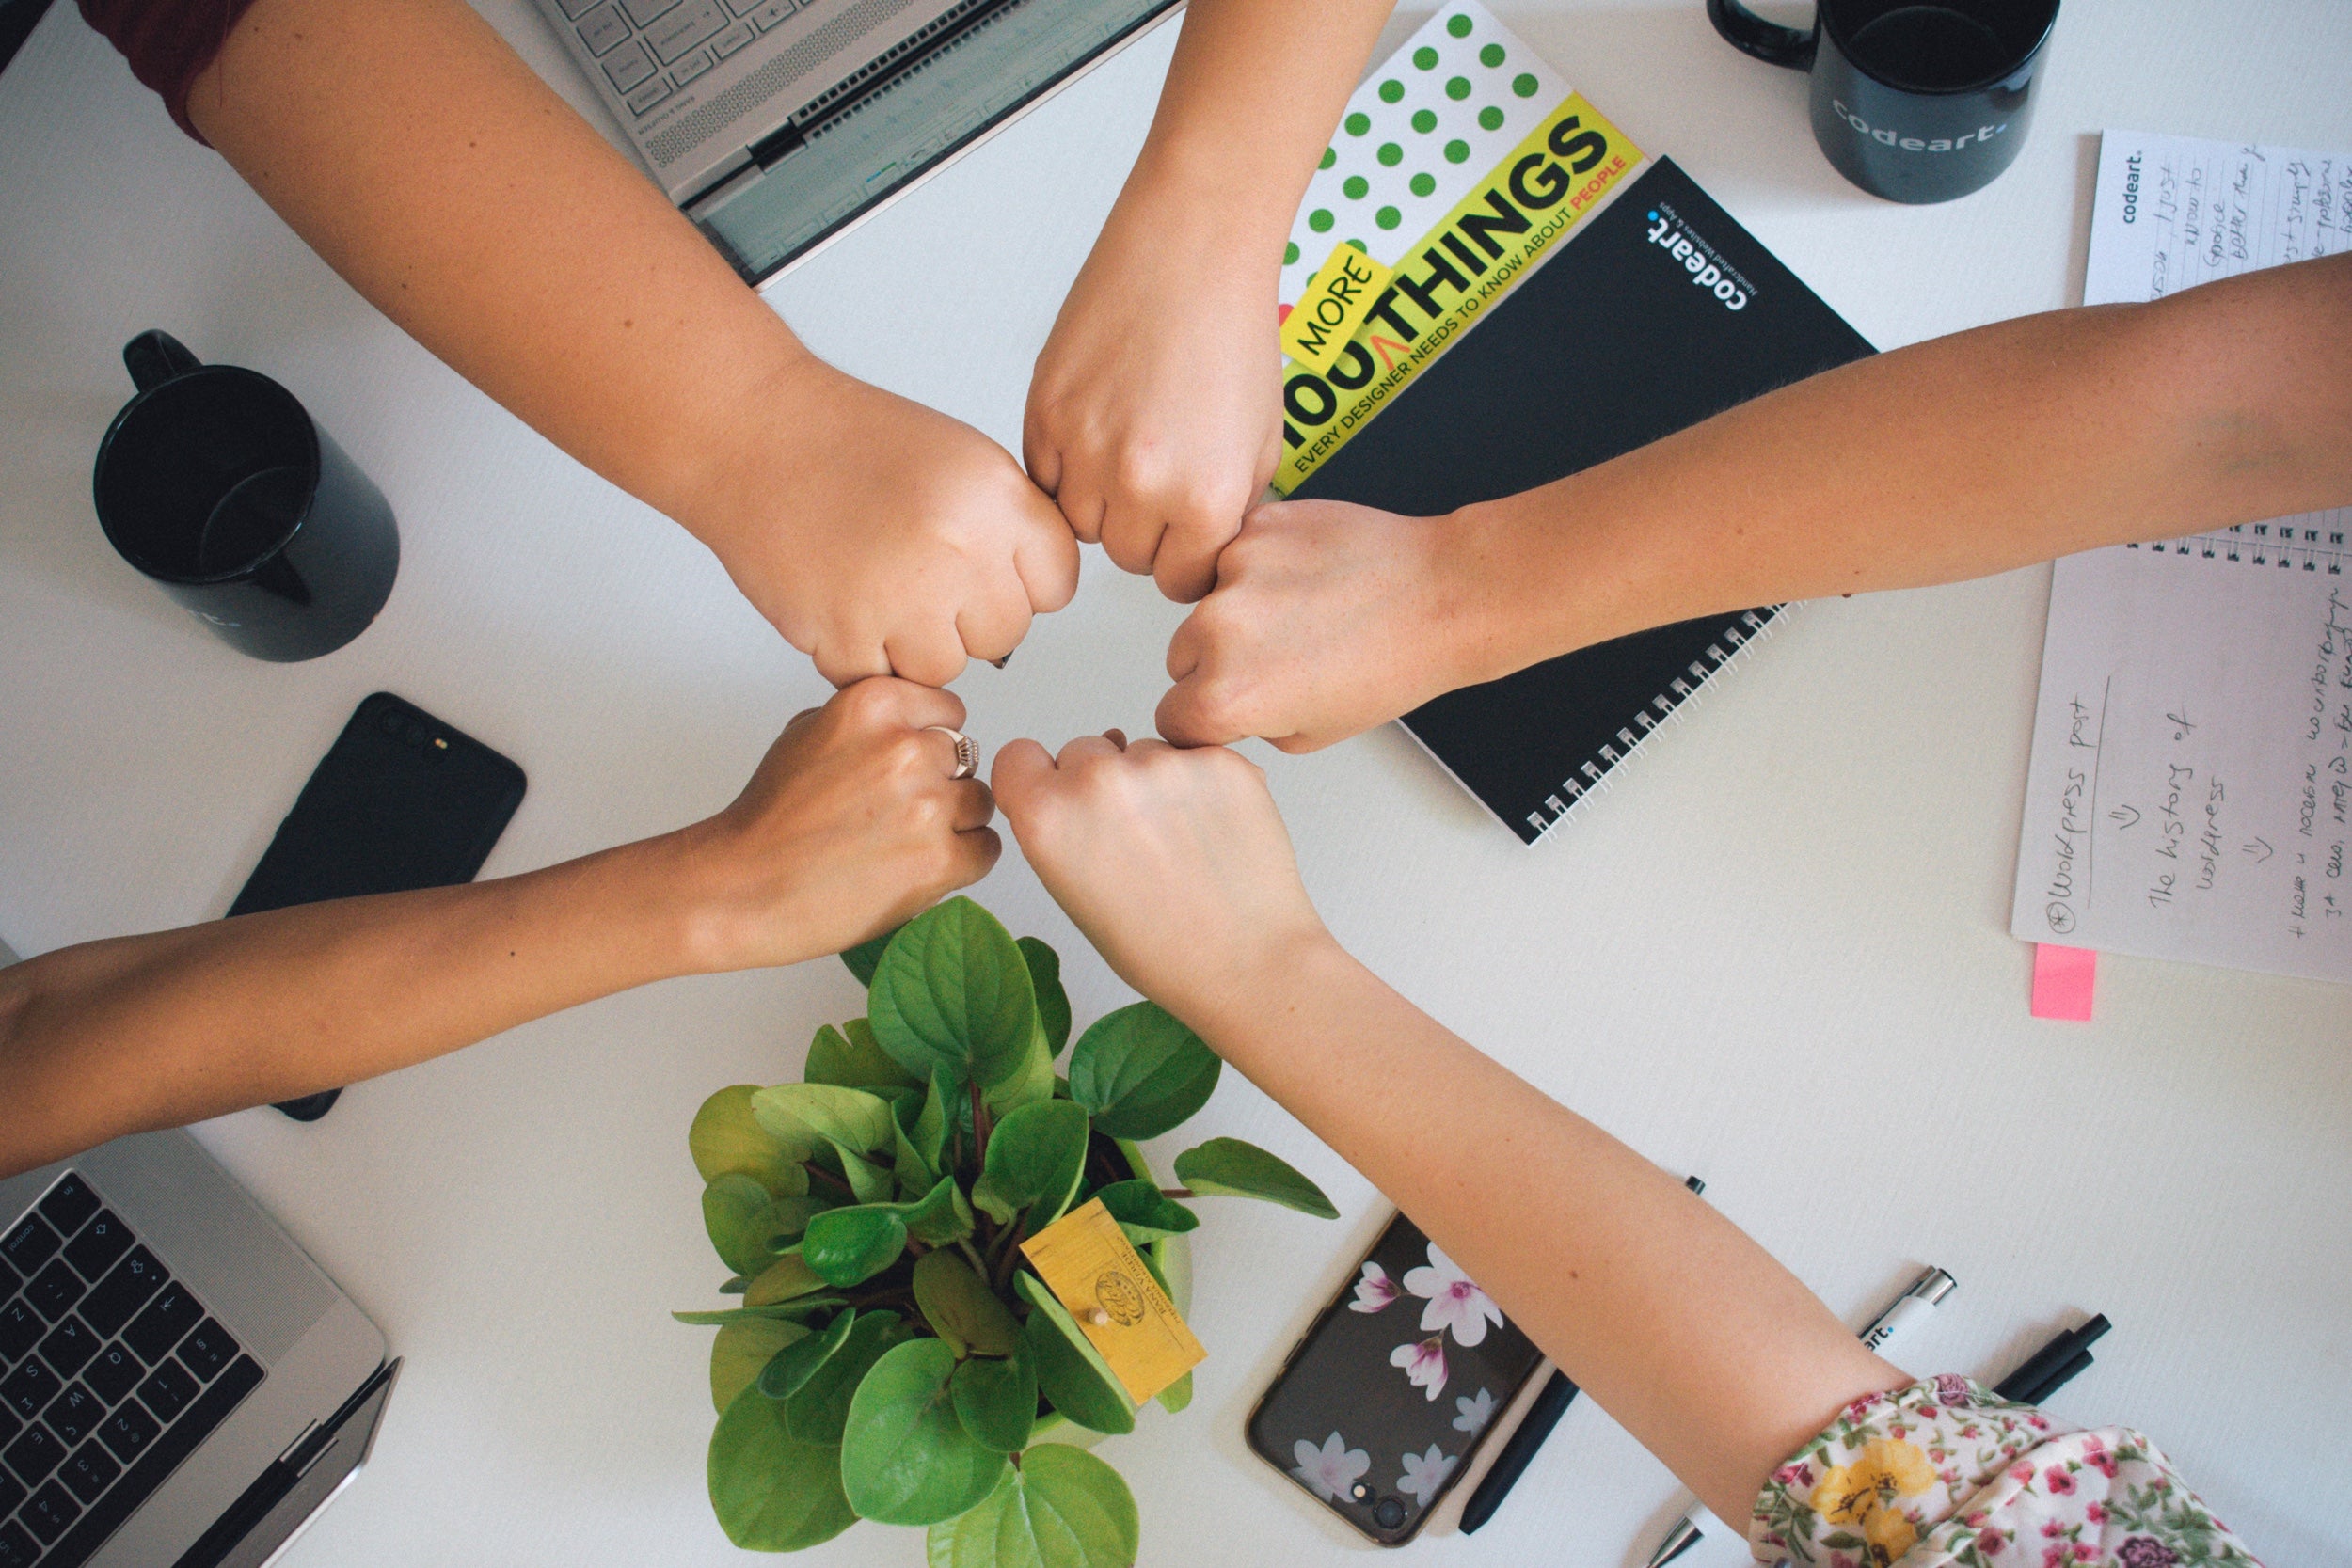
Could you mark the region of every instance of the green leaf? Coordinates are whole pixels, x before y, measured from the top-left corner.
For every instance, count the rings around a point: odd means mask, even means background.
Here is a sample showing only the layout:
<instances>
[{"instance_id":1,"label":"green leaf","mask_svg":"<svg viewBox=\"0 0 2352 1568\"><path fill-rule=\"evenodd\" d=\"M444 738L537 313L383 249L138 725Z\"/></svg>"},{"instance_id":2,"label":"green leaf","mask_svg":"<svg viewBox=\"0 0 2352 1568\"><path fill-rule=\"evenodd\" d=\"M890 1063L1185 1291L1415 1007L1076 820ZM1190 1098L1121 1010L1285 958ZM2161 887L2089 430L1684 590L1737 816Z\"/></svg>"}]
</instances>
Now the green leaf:
<instances>
[{"instance_id":1,"label":"green leaf","mask_svg":"<svg viewBox=\"0 0 2352 1568\"><path fill-rule=\"evenodd\" d=\"M1089 1119L1084 1108L1069 1101L1051 1100L1020 1107L1007 1114L990 1135L982 1174L973 1189L972 1201L1001 1223L1009 1223L1020 1210L1031 1209L1029 1230L1034 1233L1057 1217L1073 1196L1082 1174L1088 1141Z\"/></svg>"},{"instance_id":2,"label":"green leaf","mask_svg":"<svg viewBox=\"0 0 2352 1568\"><path fill-rule=\"evenodd\" d=\"M902 926L841 953L839 957L861 985L871 986L881 957Z\"/></svg>"},{"instance_id":3,"label":"green leaf","mask_svg":"<svg viewBox=\"0 0 2352 1568\"><path fill-rule=\"evenodd\" d=\"M1134 1568L1139 1544L1139 1518L1134 1499L1122 1478L1107 1463L1079 1448L1047 1443L1029 1449L985 1499L959 1517L932 1526L927 1536L927 1568Z\"/></svg>"},{"instance_id":4,"label":"green leaf","mask_svg":"<svg viewBox=\"0 0 2352 1568\"><path fill-rule=\"evenodd\" d=\"M860 1311L840 1348L820 1362L787 1402L787 1425L794 1436L805 1442L840 1443L857 1388L884 1354L911 1338L914 1331L894 1310Z\"/></svg>"},{"instance_id":5,"label":"green leaf","mask_svg":"<svg viewBox=\"0 0 2352 1568\"><path fill-rule=\"evenodd\" d=\"M1196 1213L1166 1196L1155 1183L1146 1180L1132 1180L1107 1184L1094 1194L1135 1245L1140 1246L1162 1236L1186 1233L1196 1228L1200 1222Z\"/></svg>"},{"instance_id":6,"label":"green leaf","mask_svg":"<svg viewBox=\"0 0 2352 1568\"><path fill-rule=\"evenodd\" d=\"M925 1254L914 1266L912 1287L915 1301L927 1323L959 1357L973 1353L994 1356L1010 1356L1019 1345L1020 1327L1007 1306L954 1251L941 1250Z\"/></svg>"},{"instance_id":7,"label":"green leaf","mask_svg":"<svg viewBox=\"0 0 2352 1568\"><path fill-rule=\"evenodd\" d=\"M887 1269L903 1253L909 1233L898 1205L870 1204L831 1210L811 1219L801 1244L809 1267L827 1283L846 1290Z\"/></svg>"},{"instance_id":8,"label":"green leaf","mask_svg":"<svg viewBox=\"0 0 2352 1568\"><path fill-rule=\"evenodd\" d=\"M810 1047L803 1072L805 1083L875 1090L921 1087L920 1080L908 1073L876 1043L866 1020L853 1019L837 1030L829 1024L818 1028Z\"/></svg>"},{"instance_id":9,"label":"green leaf","mask_svg":"<svg viewBox=\"0 0 2352 1568\"><path fill-rule=\"evenodd\" d=\"M1090 1112L1095 1128L1109 1136L1141 1140L1158 1136L1182 1124L1205 1104L1218 1081L1222 1063L1189 1028L1152 1002L1144 1000L1104 1016L1087 1030L1071 1053L1069 1075L1073 1099Z\"/></svg>"},{"instance_id":10,"label":"green leaf","mask_svg":"<svg viewBox=\"0 0 2352 1568\"><path fill-rule=\"evenodd\" d=\"M1028 1443L1037 1412L1038 1391L1034 1370L1018 1354L1009 1360L976 1357L960 1361L950 1379L955 1414L967 1433L984 1448L1005 1454L1019 1453Z\"/></svg>"},{"instance_id":11,"label":"green leaf","mask_svg":"<svg viewBox=\"0 0 2352 1568\"><path fill-rule=\"evenodd\" d=\"M970 1236L975 1228L972 1211L960 1187L951 1177L943 1177L924 1197L914 1203L899 1205L909 1235L930 1246L945 1246Z\"/></svg>"},{"instance_id":12,"label":"green leaf","mask_svg":"<svg viewBox=\"0 0 2352 1568\"><path fill-rule=\"evenodd\" d=\"M794 1196L807 1192L807 1175L800 1164L809 1148L780 1137L759 1125L750 1105L758 1086L739 1084L715 1092L699 1107L689 1132L690 1151L706 1183L729 1173L750 1176L777 1196Z\"/></svg>"},{"instance_id":13,"label":"green leaf","mask_svg":"<svg viewBox=\"0 0 2352 1568\"><path fill-rule=\"evenodd\" d=\"M799 1298L793 1301L756 1307L739 1307L709 1310L672 1311L671 1316L678 1323L695 1326L724 1325L743 1321L796 1318L811 1308L840 1304L842 1297Z\"/></svg>"},{"instance_id":14,"label":"green leaf","mask_svg":"<svg viewBox=\"0 0 2352 1568\"><path fill-rule=\"evenodd\" d=\"M1047 1045L1049 1057L1057 1057L1069 1043L1072 1025L1072 1009L1059 975L1060 961L1055 949L1035 936L1023 936L1016 941L1029 972L1040 1027Z\"/></svg>"},{"instance_id":15,"label":"green leaf","mask_svg":"<svg viewBox=\"0 0 2352 1568\"><path fill-rule=\"evenodd\" d=\"M946 1120L940 1086L936 1080L919 1100L902 1100L894 1103L894 1123L896 1133L895 1172L900 1197L912 1197L929 1191L940 1177Z\"/></svg>"},{"instance_id":16,"label":"green leaf","mask_svg":"<svg viewBox=\"0 0 2352 1568\"><path fill-rule=\"evenodd\" d=\"M1170 1414L1180 1413L1189 1405L1194 1392L1193 1372L1187 1370L1154 1397L1156 1402Z\"/></svg>"},{"instance_id":17,"label":"green leaf","mask_svg":"<svg viewBox=\"0 0 2352 1568\"><path fill-rule=\"evenodd\" d=\"M869 1022L882 1048L919 1079L943 1072L955 1086L976 1080L985 1088L1022 1065L1023 1052L1039 1031L1027 963L1001 923L967 897L950 898L916 918L893 937L875 972L869 1000Z\"/></svg>"},{"instance_id":18,"label":"green leaf","mask_svg":"<svg viewBox=\"0 0 2352 1568\"><path fill-rule=\"evenodd\" d=\"M887 1204L896 1195L896 1181L893 1170L854 1153L842 1152L840 1156L846 1178L860 1204Z\"/></svg>"},{"instance_id":19,"label":"green leaf","mask_svg":"<svg viewBox=\"0 0 2352 1568\"><path fill-rule=\"evenodd\" d=\"M754 1318L723 1324L714 1338L710 1360L710 1386L714 1410L723 1414L738 1394L757 1381L764 1368L785 1349L807 1336L809 1331L800 1324L778 1319Z\"/></svg>"},{"instance_id":20,"label":"green leaf","mask_svg":"<svg viewBox=\"0 0 2352 1568\"><path fill-rule=\"evenodd\" d=\"M783 1254L765 1271L747 1284L745 1307L758 1307L775 1304L815 1292L824 1282L813 1270L799 1251Z\"/></svg>"},{"instance_id":21,"label":"green leaf","mask_svg":"<svg viewBox=\"0 0 2352 1568\"><path fill-rule=\"evenodd\" d=\"M889 1350L860 1383L849 1411L840 1466L845 1493L860 1516L891 1524L928 1525L960 1515L991 1494L1008 1465L1004 1456L980 1446L964 1430L953 1408L951 1383L957 1360L946 1345L934 1338L916 1338Z\"/></svg>"},{"instance_id":22,"label":"green leaf","mask_svg":"<svg viewBox=\"0 0 2352 1568\"><path fill-rule=\"evenodd\" d=\"M1061 1415L1079 1425L1111 1435L1133 1431L1135 1409L1109 1366L1042 1282L1025 1271L1015 1275L1016 1286L1033 1308L1024 1328L1024 1352L1034 1366L1041 1392Z\"/></svg>"},{"instance_id":23,"label":"green leaf","mask_svg":"<svg viewBox=\"0 0 2352 1568\"><path fill-rule=\"evenodd\" d=\"M780 1402L789 1399L829 1357L838 1351L854 1325L859 1314L851 1307L836 1315L821 1334L812 1334L786 1347L759 1370L757 1381L762 1395Z\"/></svg>"},{"instance_id":24,"label":"green leaf","mask_svg":"<svg viewBox=\"0 0 2352 1568\"><path fill-rule=\"evenodd\" d=\"M1216 1138L1177 1155L1173 1168L1180 1182L1199 1194L1260 1198L1326 1219L1337 1217L1337 1211L1317 1185L1274 1154L1235 1138Z\"/></svg>"},{"instance_id":25,"label":"green leaf","mask_svg":"<svg viewBox=\"0 0 2352 1568\"><path fill-rule=\"evenodd\" d=\"M810 1142L821 1139L848 1155L892 1148L895 1132L889 1101L866 1090L824 1084L787 1084L758 1091L751 1099L752 1111L759 1125L780 1140Z\"/></svg>"},{"instance_id":26,"label":"green leaf","mask_svg":"<svg viewBox=\"0 0 2352 1568\"><path fill-rule=\"evenodd\" d=\"M838 1449L802 1444L786 1430L784 1408L748 1386L736 1396L719 1420L711 1437L707 1465L708 1489L713 1511L729 1539L740 1547L765 1551L796 1551L830 1540L857 1521L843 1490Z\"/></svg>"},{"instance_id":27,"label":"green leaf","mask_svg":"<svg viewBox=\"0 0 2352 1568\"><path fill-rule=\"evenodd\" d=\"M707 1232L722 1261L738 1275L755 1275L767 1268L774 1259L771 1199L769 1190L754 1178L740 1173L726 1173L708 1182L702 1196L702 1208Z\"/></svg>"},{"instance_id":28,"label":"green leaf","mask_svg":"<svg viewBox=\"0 0 2352 1568\"><path fill-rule=\"evenodd\" d=\"M1020 1053L1015 1062L984 1091L984 1101L990 1109L1000 1116L1022 1106L1054 1099L1056 1081L1052 1057L1041 1032L1035 1033Z\"/></svg>"}]
</instances>

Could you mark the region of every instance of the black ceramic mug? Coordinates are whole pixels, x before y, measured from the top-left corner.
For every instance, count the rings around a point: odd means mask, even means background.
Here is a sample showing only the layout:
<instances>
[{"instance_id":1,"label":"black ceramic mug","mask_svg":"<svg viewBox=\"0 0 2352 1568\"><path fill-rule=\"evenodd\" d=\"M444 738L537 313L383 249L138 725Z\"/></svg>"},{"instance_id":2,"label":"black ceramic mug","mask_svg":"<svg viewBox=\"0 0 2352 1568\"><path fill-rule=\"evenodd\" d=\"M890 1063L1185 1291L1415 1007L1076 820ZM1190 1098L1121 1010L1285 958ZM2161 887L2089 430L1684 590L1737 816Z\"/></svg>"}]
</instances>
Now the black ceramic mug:
<instances>
[{"instance_id":1,"label":"black ceramic mug","mask_svg":"<svg viewBox=\"0 0 2352 1568\"><path fill-rule=\"evenodd\" d=\"M1933 203L1969 194L1990 182L2014 160L2027 130L2034 80L2058 9L2058 0L1944 0L1931 5L1891 0L1820 0L1813 29L1804 32L1758 19L1739 0L1707 0L1708 16L1723 38L1758 59L1809 72L1813 134L1827 158L1850 182L1881 198L1906 203Z\"/></svg>"},{"instance_id":2,"label":"black ceramic mug","mask_svg":"<svg viewBox=\"0 0 2352 1568\"><path fill-rule=\"evenodd\" d=\"M400 550L393 515L385 498L288 391L270 378L241 367L202 365L177 340L152 329L130 341L122 354L138 392L115 418L100 445L93 482L98 520L117 551L240 651L269 661L295 661L328 654L359 635L384 606L396 575Z\"/></svg>"}]
</instances>

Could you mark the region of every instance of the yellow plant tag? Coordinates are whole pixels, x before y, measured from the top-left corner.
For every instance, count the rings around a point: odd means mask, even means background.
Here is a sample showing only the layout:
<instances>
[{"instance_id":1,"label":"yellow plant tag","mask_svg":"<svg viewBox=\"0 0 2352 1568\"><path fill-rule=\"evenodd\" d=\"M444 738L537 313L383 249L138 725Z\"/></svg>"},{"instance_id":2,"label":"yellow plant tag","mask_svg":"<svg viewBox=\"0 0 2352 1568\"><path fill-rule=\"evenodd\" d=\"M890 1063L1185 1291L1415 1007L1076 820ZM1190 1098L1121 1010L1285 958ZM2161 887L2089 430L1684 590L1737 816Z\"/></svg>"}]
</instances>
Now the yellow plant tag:
<instances>
[{"instance_id":1,"label":"yellow plant tag","mask_svg":"<svg viewBox=\"0 0 2352 1568\"><path fill-rule=\"evenodd\" d=\"M1099 1197L1086 1203L1022 1243L1022 1249L1045 1283L1121 1382L1131 1400L1140 1406L1205 1358L1205 1352Z\"/></svg>"},{"instance_id":2,"label":"yellow plant tag","mask_svg":"<svg viewBox=\"0 0 2352 1568\"><path fill-rule=\"evenodd\" d=\"M1304 288L1296 305L1283 321L1280 338L1285 354L1317 373L1327 372L1367 317L1391 278L1391 268L1342 241Z\"/></svg>"}]
</instances>

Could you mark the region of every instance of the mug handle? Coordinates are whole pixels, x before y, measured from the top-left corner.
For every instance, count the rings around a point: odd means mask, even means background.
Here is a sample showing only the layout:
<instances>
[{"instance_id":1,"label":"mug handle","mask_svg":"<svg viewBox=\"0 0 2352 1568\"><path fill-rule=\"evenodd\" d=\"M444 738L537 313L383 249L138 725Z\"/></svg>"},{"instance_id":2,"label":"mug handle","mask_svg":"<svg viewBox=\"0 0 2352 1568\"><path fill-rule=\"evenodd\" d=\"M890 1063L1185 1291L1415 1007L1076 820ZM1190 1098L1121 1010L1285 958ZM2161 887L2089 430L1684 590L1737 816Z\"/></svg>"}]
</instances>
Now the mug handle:
<instances>
[{"instance_id":1,"label":"mug handle","mask_svg":"<svg viewBox=\"0 0 2352 1568\"><path fill-rule=\"evenodd\" d=\"M177 340L158 329L150 329L130 340L122 351L125 365L138 390L142 392L171 379L201 368L201 362Z\"/></svg>"},{"instance_id":2,"label":"mug handle","mask_svg":"<svg viewBox=\"0 0 2352 1568\"><path fill-rule=\"evenodd\" d=\"M1707 10L1710 21L1721 36L1738 49L1763 61L1804 71L1810 70L1817 49L1819 26L1803 31L1769 22L1754 14L1740 0L1707 0Z\"/></svg>"}]
</instances>

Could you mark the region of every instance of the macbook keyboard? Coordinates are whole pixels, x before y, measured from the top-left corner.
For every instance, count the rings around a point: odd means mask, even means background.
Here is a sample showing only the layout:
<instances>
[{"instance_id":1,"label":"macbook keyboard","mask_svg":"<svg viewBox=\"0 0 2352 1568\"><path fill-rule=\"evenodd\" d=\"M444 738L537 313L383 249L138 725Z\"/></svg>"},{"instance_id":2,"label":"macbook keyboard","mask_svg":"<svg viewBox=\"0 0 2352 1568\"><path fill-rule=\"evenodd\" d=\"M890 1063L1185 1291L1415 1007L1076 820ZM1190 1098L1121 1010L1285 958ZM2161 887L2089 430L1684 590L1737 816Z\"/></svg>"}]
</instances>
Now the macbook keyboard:
<instances>
[{"instance_id":1,"label":"macbook keyboard","mask_svg":"<svg viewBox=\"0 0 2352 1568\"><path fill-rule=\"evenodd\" d=\"M0 1241L0 1568L79 1568L263 1379L263 1370L138 1239L83 1176L70 1171Z\"/></svg>"},{"instance_id":2,"label":"macbook keyboard","mask_svg":"<svg viewBox=\"0 0 2352 1568\"><path fill-rule=\"evenodd\" d=\"M797 0L559 0L564 14L633 116L642 118L714 65L794 13Z\"/></svg>"}]
</instances>

